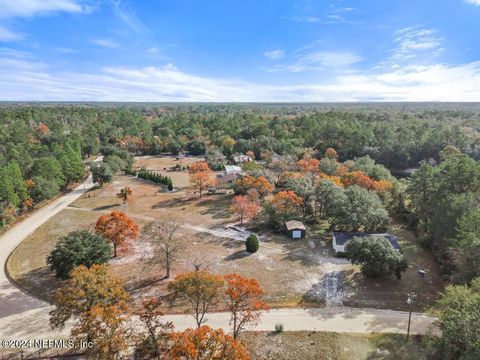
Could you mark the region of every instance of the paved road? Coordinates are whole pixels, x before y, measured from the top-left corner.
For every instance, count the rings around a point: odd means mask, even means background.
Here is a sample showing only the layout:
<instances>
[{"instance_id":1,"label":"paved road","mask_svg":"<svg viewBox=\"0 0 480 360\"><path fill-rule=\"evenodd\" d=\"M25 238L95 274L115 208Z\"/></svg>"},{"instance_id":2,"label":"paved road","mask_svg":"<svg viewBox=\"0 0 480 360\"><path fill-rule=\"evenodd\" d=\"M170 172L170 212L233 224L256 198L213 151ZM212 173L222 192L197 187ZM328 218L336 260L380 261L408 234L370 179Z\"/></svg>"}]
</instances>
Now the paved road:
<instances>
[{"instance_id":1,"label":"paved road","mask_svg":"<svg viewBox=\"0 0 480 360\"><path fill-rule=\"evenodd\" d=\"M60 338L68 335L68 328L61 332L52 331L48 324L48 314L51 309L49 304L34 298L23 292L9 282L4 270L8 256L23 240L40 226L69 205L83 194L84 190L94 186L90 177L86 182L70 193L64 195L45 207L30 216L0 237L0 339L39 338ZM374 332L387 332L402 333L406 332L407 313L398 311L369 309L356 309L340 307L317 309L276 309L263 314L261 323L254 329L271 331L277 323L281 323L285 326L285 330L308 330L365 333ZM428 326L433 322L434 318L421 314L414 313L412 317L412 334L419 334L424 333ZM208 326L229 329L228 314L224 313L210 313L208 317ZM182 329L194 326L194 319L188 315L168 315L165 319L173 321L177 329Z\"/></svg>"},{"instance_id":2,"label":"paved road","mask_svg":"<svg viewBox=\"0 0 480 360\"><path fill-rule=\"evenodd\" d=\"M94 186L91 176L84 183L71 192L60 197L48 205L40 209L8 231L4 235L0 237L0 266L2 271L0 271L0 338L8 337L11 334L15 336L39 335L47 334L48 328L48 321L45 323L50 306L49 304L28 295L10 283L5 272L5 265L9 255L21 242L43 224L81 196L84 192L84 189L88 190Z\"/></svg>"}]
</instances>

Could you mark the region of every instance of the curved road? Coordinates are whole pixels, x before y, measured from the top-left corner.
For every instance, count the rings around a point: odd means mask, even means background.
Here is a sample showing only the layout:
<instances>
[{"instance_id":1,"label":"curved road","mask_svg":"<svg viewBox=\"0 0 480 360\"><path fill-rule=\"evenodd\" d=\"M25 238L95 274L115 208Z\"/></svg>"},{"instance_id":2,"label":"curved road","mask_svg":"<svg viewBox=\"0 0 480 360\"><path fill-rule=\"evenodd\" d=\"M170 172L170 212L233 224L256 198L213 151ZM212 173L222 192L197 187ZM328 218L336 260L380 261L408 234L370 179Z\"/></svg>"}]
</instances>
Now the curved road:
<instances>
[{"instance_id":1,"label":"curved road","mask_svg":"<svg viewBox=\"0 0 480 360\"><path fill-rule=\"evenodd\" d=\"M43 224L77 199L84 193L84 189L88 190L94 186L90 177L84 183L71 192L62 196L30 216L5 233L0 239L0 339L24 339L31 338L42 339L67 338L69 331L68 327L63 332L52 331L49 326L48 314L52 307L47 303L32 297L19 289L10 282L5 272L5 267L9 254L27 237ZM299 308L287 309L275 309L263 314L260 323L251 329L269 331L273 330L276 323L282 323L287 331L306 330L365 333L374 332L405 333L408 319L408 313L400 311L369 309L359 309L339 307L304 309ZM412 334L423 334L435 318L418 313L412 313ZM229 329L228 313L209 313L207 324L216 328L221 327L225 329ZM165 320L174 322L176 328L180 330L195 325L193 317L186 315L167 315Z\"/></svg>"}]
</instances>

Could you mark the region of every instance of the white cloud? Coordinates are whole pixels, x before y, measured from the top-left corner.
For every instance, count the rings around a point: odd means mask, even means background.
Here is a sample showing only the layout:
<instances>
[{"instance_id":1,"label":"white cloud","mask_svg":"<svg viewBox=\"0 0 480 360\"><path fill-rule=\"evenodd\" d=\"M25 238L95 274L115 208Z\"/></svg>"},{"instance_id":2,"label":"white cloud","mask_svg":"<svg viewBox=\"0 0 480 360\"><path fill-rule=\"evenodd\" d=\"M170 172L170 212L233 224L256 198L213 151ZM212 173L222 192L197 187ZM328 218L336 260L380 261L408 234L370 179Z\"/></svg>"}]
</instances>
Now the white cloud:
<instances>
[{"instance_id":1,"label":"white cloud","mask_svg":"<svg viewBox=\"0 0 480 360\"><path fill-rule=\"evenodd\" d=\"M277 60L283 58L285 55L285 51L280 49L275 49L277 50L268 51L264 53L264 56L268 58L273 60Z\"/></svg>"},{"instance_id":2,"label":"white cloud","mask_svg":"<svg viewBox=\"0 0 480 360\"><path fill-rule=\"evenodd\" d=\"M80 13L88 9L75 0L0 0L0 18L23 17L30 17L40 15L46 15L51 13L60 12Z\"/></svg>"},{"instance_id":3,"label":"white cloud","mask_svg":"<svg viewBox=\"0 0 480 360\"><path fill-rule=\"evenodd\" d=\"M119 46L119 44L110 39L93 39L89 41L96 45L107 48L118 48Z\"/></svg>"},{"instance_id":4,"label":"white cloud","mask_svg":"<svg viewBox=\"0 0 480 360\"><path fill-rule=\"evenodd\" d=\"M129 26L133 30L138 33L145 32L146 28L140 19L136 16L135 12L128 7L129 6L122 2L122 0L109 0L113 7L113 11L115 15Z\"/></svg>"},{"instance_id":5,"label":"white cloud","mask_svg":"<svg viewBox=\"0 0 480 360\"><path fill-rule=\"evenodd\" d=\"M444 101L477 101L480 97L480 62L451 66L443 64L415 65L389 70L378 69L370 72L355 72L335 76L326 80L297 84L273 85L247 81L240 79L225 79L200 76L182 71L171 64L160 67L106 67L95 72L61 71L43 62L35 60L30 54L3 48L0 52L0 100L67 101L208 101L216 102L231 101L265 102L270 101Z\"/></svg>"},{"instance_id":6,"label":"white cloud","mask_svg":"<svg viewBox=\"0 0 480 360\"><path fill-rule=\"evenodd\" d=\"M429 29L416 27L409 27L398 30L395 34L396 36L395 41L396 47L393 52L392 59L405 60L414 58L420 55L436 55L443 50L441 47L443 39L437 36L437 31L433 29Z\"/></svg>"},{"instance_id":7,"label":"white cloud","mask_svg":"<svg viewBox=\"0 0 480 360\"><path fill-rule=\"evenodd\" d=\"M467 3L470 3L476 5L480 5L480 0L466 0Z\"/></svg>"},{"instance_id":8,"label":"white cloud","mask_svg":"<svg viewBox=\"0 0 480 360\"><path fill-rule=\"evenodd\" d=\"M5 27L0 25L0 42L8 42L22 40L24 36L23 34L17 33Z\"/></svg>"},{"instance_id":9,"label":"white cloud","mask_svg":"<svg viewBox=\"0 0 480 360\"><path fill-rule=\"evenodd\" d=\"M292 63L277 65L266 70L271 72L278 71L297 72L330 70L334 69L343 71L352 65L360 62L364 59L356 54L346 50L334 51L323 51L307 48L296 53L295 59Z\"/></svg>"}]
</instances>

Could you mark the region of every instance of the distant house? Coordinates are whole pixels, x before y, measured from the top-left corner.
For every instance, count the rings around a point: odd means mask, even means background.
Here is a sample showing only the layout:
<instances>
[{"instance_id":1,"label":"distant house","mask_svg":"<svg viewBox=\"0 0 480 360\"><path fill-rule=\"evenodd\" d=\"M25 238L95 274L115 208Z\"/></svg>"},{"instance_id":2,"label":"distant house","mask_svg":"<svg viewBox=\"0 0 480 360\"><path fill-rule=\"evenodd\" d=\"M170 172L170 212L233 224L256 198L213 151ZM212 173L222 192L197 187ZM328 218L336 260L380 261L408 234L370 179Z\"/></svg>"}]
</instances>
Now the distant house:
<instances>
[{"instance_id":1,"label":"distant house","mask_svg":"<svg viewBox=\"0 0 480 360\"><path fill-rule=\"evenodd\" d=\"M224 168L224 174L226 175L234 173L235 174L243 174L243 171L241 167L234 165L225 165Z\"/></svg>"},{"instance_id":2,"label":"distant house","mask_svg":"<svg viewBox=\"0 0 480 360\"><path fill-rule=\"evenodd\" d=\"M254 160L250 157L246 155L242 154L235 154L237 155L233 155L233 159L236 164L240 164L252 161Z\"/></svg>"},{"instance_id":3,"label":"distant house","mask_svg":"<svg viewBox=\"0 0 480 360\"><path fill-rule=\"evenodd\" d=\"M280 162L284 160L284 157L281 155L277 154L273 154L271 158L271 163L273 163Z\"/></svg>"},{"instance_id":4,"label":"distant house","mask_svg":"<svg viewBox=\"0 0 480 360\"><path fill-rule=\"evenodd\" d=\"M306 233L306 229L303 223L299 221L293 220L285 222L285 226L287 230L288 236L294 239L304 238Z\"/></svg>"},{"instance_id":5,"label":"distant house","mask_svg":"<svg viewBox=\"0 0 480 360\"><path fill-rule=\"evenodd\" d=\"M236 179L242 176L243 176L243 172L241 168L241 167L233 165L225 165L224 167L225 169L223 173L217 175L217 180L218 188L227 184L231 184L236 181Z\"/></svg>"},{"instance_id":6,"label":"distant house","mask_svg":"<svg viewBox=\"0 0 480 360\"><path fill-rule=\"evenodd\" d=\"M367 237L372 237L383 238L389 241L391 245L395 250L400 251L400 247L398 243L397 238L393 235L386 233L375 233L375 234L360 232L333 232L332 240L332 244L336 254L342 253L346 253L346 247L349 241L356 237L362 238Z\"/></svg>"}]
</instances>

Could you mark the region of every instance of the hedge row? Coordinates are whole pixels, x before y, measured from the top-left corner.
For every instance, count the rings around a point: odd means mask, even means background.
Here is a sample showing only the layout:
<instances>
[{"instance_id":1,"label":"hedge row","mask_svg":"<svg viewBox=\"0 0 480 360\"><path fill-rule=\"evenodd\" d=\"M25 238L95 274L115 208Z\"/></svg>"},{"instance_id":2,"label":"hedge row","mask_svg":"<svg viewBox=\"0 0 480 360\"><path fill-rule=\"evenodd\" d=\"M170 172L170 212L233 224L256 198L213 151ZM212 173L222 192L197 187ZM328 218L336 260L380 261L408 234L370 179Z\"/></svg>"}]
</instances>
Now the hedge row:
<instances>
[{"instance_id":1,"label":"hedge row","mask_svg":"<svg viewBox=\"0 0 480 360\"><path fill-rule=\"evenodd\" d=\"M149 170L143 169L141 169L136 175L140 178L146 180L156 183L162 184L167 186L169 191L173 190L173 182L171 178L167 176L162 175Z\"/></svg>"}]
</instances>

